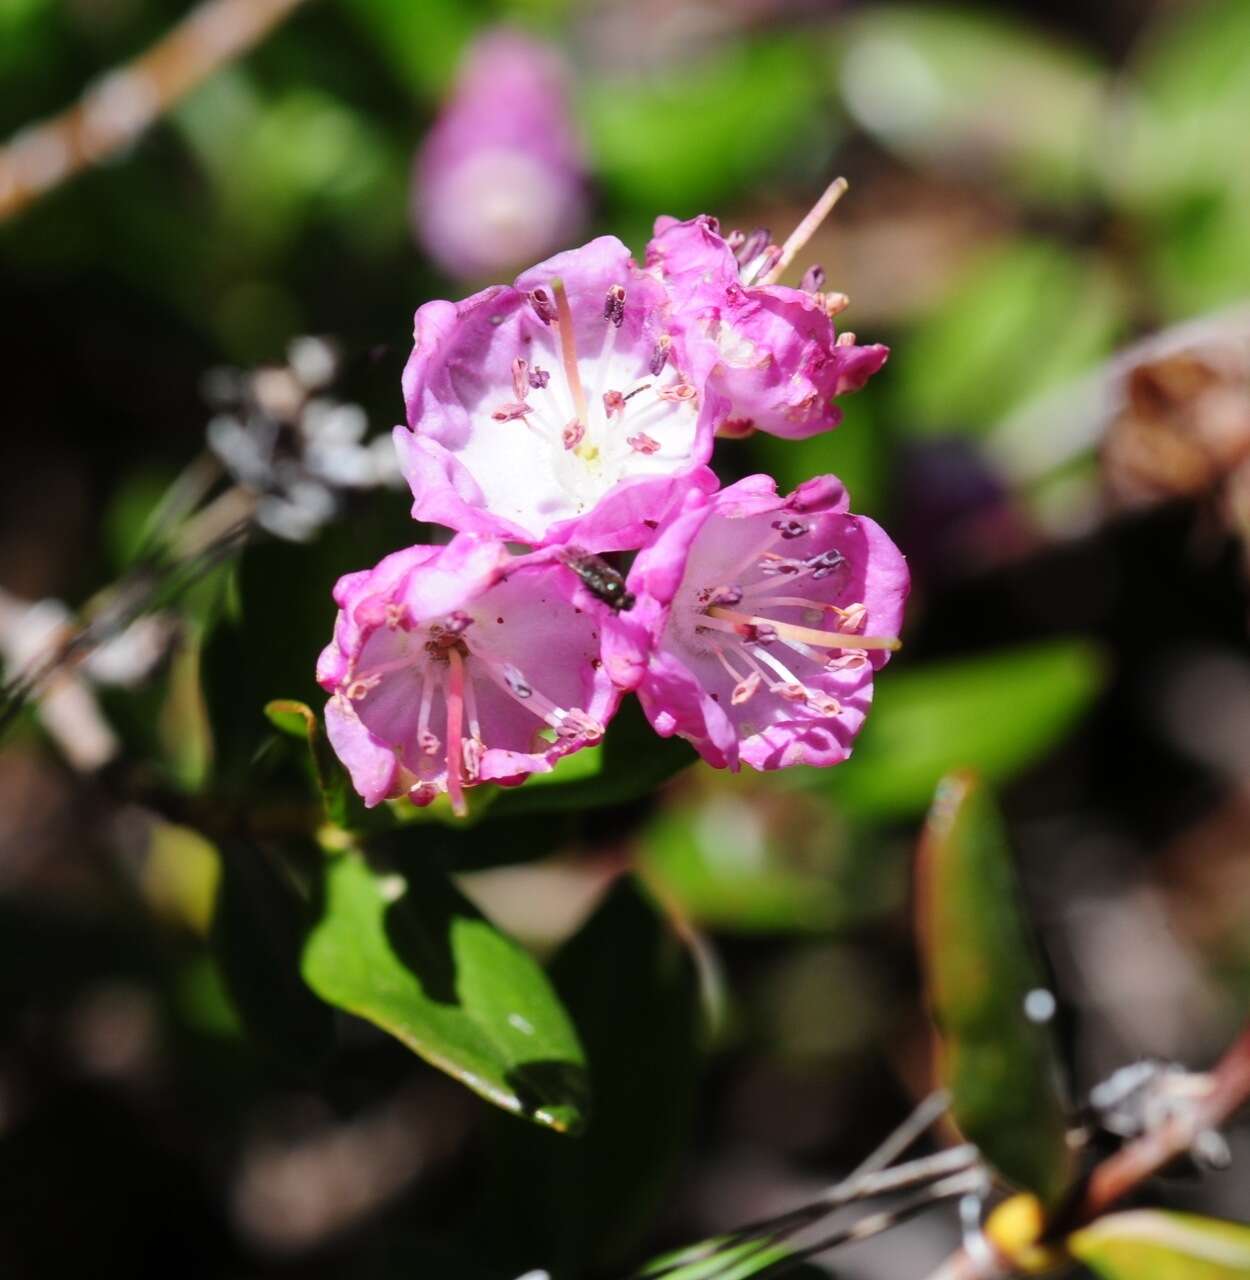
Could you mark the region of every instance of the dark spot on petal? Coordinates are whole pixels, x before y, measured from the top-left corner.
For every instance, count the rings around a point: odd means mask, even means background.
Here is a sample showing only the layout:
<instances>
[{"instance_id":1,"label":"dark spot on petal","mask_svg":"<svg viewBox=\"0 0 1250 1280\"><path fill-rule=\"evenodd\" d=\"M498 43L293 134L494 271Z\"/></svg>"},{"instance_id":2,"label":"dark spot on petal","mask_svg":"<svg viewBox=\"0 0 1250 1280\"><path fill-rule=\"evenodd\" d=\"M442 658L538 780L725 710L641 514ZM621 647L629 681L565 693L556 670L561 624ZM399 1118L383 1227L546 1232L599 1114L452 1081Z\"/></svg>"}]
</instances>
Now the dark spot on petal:
<instances>
[{"instance_id":1,"label":"dark spot on petal","mask_svg":"<svg viewBox=\"0 0 1250 1280\"><path fill-rule=\"evenodd\" d=\"M497 624L503 624L504 622L504 618L502 617L497 617Z\"/></svg>"}]
</instances>

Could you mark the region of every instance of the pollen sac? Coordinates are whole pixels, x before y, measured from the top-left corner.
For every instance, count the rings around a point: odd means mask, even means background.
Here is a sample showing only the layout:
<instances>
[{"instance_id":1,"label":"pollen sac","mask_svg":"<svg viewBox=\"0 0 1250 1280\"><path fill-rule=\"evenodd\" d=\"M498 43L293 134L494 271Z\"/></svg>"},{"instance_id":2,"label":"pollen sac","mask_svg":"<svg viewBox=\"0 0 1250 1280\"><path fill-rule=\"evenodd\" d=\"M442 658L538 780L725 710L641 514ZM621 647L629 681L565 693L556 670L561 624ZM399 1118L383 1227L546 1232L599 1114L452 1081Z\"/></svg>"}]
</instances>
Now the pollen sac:
<instances>
[{"instance_id":1,"label":"pollen sac","mask_svg":"<svg viewBox=\"0 0 1250 1280\"><path fill-rule=\"evenodd\" d=\"M604 310L604 318L614 326L619 328L623 322L625 314L625 301L626 295L624 287L614 284L608 291L605 299Z\"/></svg>"},{"instance_id":2,"label":"pollen sac","mask_svg":"<svg viewBox=\"0 0 1250 1280\"><path fill-rule=\"evenodd\" d=\"M530 291L527 298L534 312L543 323L549 325L555 323L558 316L558 312L555 302L547 288L538 287Z\"/></svg>"}]
</instances>

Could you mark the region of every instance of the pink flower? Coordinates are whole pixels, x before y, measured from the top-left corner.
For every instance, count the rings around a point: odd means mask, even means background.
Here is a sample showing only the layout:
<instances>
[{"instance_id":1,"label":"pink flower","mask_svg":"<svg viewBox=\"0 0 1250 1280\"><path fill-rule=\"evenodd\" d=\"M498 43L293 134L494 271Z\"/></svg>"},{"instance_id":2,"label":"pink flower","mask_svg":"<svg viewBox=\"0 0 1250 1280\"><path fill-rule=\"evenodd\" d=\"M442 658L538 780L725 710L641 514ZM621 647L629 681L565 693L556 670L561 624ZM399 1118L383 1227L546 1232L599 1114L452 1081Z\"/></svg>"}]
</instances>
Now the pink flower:
<instances>
[{"instance_id":1,"label":"pink flower","mask_svg":"<svg viewBox=\"0 0 1250 1280\"><path fill-rule=\"evenodd\" d=\"M822 293L823 271L811 268L798 289L772 284L798 247L772 245L765 230L722 238L716 219L703 215L684 222L664 216L657 219L646 257L647 266L671 291L674 322L702 336L712 347L713 370L708 388L723 392L731 402L724 434L743 434L753 428L796 440L836 426L842 415L832 398L860 388L886 361L889 349L882 345L858 346L853 333L836 334L832 319L847 304L844 295ZM811 229L807 218L797 234L800 245Z\"/></svg>"},{"instance_id":2,"label":"pink flower","mask_svg":"<svg viewBox=\"0 0 1250 1280\"><path fill-rule=\"evenodd\" d=\"M798 764L829 765L845 760L870 704L873 674L896 647L908 585L906 561L874 521L848 513L846 493L834 476L816 477L782 499L771 477L757 474L714 495L692 492L636 559L627 582L636 606L605 621L604 666L623 688L636 689L648 718L659 734L685 736L711 765L736 769L741 759L761 771Z\"/></svg>"},{"instance_id":3,"label":"pink flower","mask_svg":"<svg viewBox=\"0 0 1250 1280\"><path fill-rule=\"evenodd\" d=\"M343 576L334 591L339 610L334 639L318 660L318 682L332 695L325 710L328 736L367 806L405 794L420 806L446 791L457 813L464 813L463 789L485 780L512 786L534 772L549 772L557 759L601 738L620 698L600 664L600 616L607 611L586 592L577 576L551 552L513 558L501 543L461 534L445 547L415 546L387 556L374 569Z\"/></svg>"},{"instance_id":4,"label":"pink flower","mask_svg":"<svg viewBox=\"0 0 1250 1280\"><path fill-rule=\"evenodd\" d=\"M415 163L412 210L418 235L432 257L451 275L469 279L495 276L548 253L575 236L585 219L587 202L581 150L566 101L564 70L556 50L508 29L496 29L475 42L462 69L452 99L424 141Z\"/></svg>"},{"instance_id":5,"label":"pink flower","mask_svg":"<svg viewBox=\"0 0 1250 1280\"><path fill-rule=\"evenodd\" d=\"M680 330L666 319L668 296L659 281L638 270L620 240L604 237L531 268L511 286L494 286L458 303L427 302L415 315L415 345L403 377L409 429L397 428L395 438L402 467L414 494L414 518L526 543L575 541L595 552L641 546L674 497L692 484L711 489L716 481L704 466L727 406L723 397L704 390L709 345L701 340L692 359Z\"/></svg>"}]
</instances>

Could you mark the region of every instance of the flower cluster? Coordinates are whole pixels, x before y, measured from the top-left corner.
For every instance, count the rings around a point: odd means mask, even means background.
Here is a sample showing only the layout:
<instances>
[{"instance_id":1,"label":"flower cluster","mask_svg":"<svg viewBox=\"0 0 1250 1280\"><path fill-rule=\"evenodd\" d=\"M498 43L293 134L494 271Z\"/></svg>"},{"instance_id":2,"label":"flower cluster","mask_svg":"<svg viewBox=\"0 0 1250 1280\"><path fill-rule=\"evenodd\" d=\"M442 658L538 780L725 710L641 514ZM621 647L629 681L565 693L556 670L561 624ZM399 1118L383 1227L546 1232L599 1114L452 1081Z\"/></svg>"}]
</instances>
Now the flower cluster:
<instances>
[{"instance_id":1,"label":"flower cluster","mask_svg":"<svg viewBox=\"0 0 1250 1280\"><path fill-rule=\"evenodd\" d=\"M861 386L888 354L833 328L844 298L823 293L815 270L795 289L775 283L810 231L810 219L780 248L763 232L723 236L707 216L681 222L661 217L641 268L616 238L602 237L457 303L433 301L417 310L414 348L403 377L408 424L394 431L400 464L414 496L413 517L456 531L449 544L405 549L337 584L338 624L317 671L329 700L327 733L368 805L405 794L420 806L444 792L461 812L465 788L484 780L513 785L600 738L622 695L633 690L658 734L684 736L713 766L763 769L838 762L847 756L871 700L873 673L896 647L909 575L899 550L872 520L849 513L847 495L835 476L817 476L784 497L769 476L755 475L723 488L708 465L716 435L756 430L797 438L837 425L836 395ZM627 577L611 559L635 552Z\"/></svg>"}]
</instances>

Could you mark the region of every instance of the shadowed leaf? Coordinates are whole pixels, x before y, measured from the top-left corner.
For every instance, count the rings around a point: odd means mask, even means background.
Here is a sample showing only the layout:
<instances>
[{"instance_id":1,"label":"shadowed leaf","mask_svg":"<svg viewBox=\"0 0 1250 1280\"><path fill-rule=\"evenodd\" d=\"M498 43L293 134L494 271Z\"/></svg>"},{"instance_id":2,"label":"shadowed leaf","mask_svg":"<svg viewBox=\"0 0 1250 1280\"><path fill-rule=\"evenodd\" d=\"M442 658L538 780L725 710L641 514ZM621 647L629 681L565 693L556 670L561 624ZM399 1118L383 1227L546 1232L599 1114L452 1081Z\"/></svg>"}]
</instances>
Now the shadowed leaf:
<instances>
[{"instance_id":1,"label":"shadowed leaf","mask_svg":"<svg viewBox=\"0 0 1250 1280\"><path fill-rule=\"evenodd\" d=\"M1073 1234L1067 1242L1071 1254L1104 1280L1242 1280L1250 1275L1250 1226L1219 1221L1194 1215L1150 1210L1139 1210L1110 1215Z\"/></svg>"}]
</instances>

